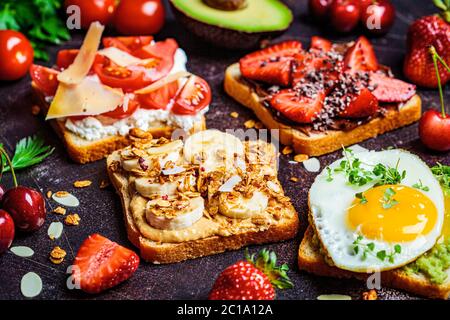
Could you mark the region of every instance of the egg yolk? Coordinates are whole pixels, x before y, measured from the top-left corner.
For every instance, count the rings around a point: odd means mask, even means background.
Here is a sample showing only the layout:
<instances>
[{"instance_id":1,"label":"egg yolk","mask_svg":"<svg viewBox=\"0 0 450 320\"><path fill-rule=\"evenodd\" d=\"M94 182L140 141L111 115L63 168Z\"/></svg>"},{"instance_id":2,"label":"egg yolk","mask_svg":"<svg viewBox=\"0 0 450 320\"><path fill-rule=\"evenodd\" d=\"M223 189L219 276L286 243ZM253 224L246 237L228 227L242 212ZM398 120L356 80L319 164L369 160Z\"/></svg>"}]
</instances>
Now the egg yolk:
<instances>
[{"instance_id":1,"label":"egg yolk","mask_svg":"<svg viewBox=\"0 0 450 320\"><path fill-rule=\"evenodd\" d=\"M437 209L433 202L424 194L418 190L410 187L399 185L384 185L370 189L363 193L363 200L356 198L349 209L347 217L350 228L356 231L367 239L380 240L391 242L401 242L412 241L421 236L427 235L434 227L437 222L438 214Z\"/></svg>"}]
</instances>

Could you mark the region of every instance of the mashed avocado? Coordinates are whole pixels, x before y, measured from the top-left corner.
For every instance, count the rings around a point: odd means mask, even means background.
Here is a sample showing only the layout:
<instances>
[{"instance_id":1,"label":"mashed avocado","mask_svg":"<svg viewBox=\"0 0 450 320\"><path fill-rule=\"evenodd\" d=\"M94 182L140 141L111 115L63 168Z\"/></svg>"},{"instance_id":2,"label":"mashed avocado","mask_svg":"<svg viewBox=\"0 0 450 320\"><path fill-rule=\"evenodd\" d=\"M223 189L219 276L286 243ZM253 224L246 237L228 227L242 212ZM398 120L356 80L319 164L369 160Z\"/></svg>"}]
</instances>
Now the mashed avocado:
<instances>
[{"instance_id":1,"label":"mashed avocado","mask_svg":"<svg viewBox=\"0 0 450 320\"><path fill-rule=\"evenodd\" d=\"M450 266L450 238L447 238L444 242L438 244L430 251L425 254L419 258L414 262L410 264L405 267L405 271L409 274L414 273L421 273L427 277L432 283L437 284L442 284L447 279L447 275L446 271Z\"/></svg>"}]
</instances>

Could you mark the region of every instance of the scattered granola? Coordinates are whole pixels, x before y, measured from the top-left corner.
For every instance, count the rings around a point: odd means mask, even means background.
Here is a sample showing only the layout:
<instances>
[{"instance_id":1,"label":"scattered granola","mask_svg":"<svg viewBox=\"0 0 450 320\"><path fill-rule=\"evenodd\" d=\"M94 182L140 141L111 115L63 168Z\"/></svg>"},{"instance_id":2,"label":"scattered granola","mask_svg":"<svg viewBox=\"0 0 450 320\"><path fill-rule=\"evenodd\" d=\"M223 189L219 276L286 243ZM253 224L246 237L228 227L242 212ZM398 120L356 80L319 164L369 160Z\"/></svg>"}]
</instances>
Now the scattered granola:
<instances>
[{"instance_id":1,"label":"scattered granola","mask_svg":"<svg viewBox=\"0 0 450 320\"><path fill-rule=\"evenodd\" d=\"M67 255L66 251L61 248L58 246L57 246L53 248L53 249L50 253L50 261L55 264L61 264L64 260L65 256Z\"/></svg>"},{"instance_id":2,"label":"scattered granola","mask_svg":"<svg viewBox=\"0 0 450 320\"><path fill-rule=\"evenodd\" d=\"M56 214L63 215L65 215L67 210L64 208L60 206L59 206L52 211L52 212Z\"/></svg>"},{"instance_id":3,"label":"scattered granola","mask_svg":"<svg viewBox=\"0 0 450 320\"><path fill-rule=\"evenodd\" d=\"M264 128L264 124L263 123L258 121L257 123L256 121L254 128L260 130L258 129L262 129Z\"/></svg>"},{"instance_id":4,"label":"scattered granola","mask_svg":"<svg viewBox=\"0 0 450 320\"><path fill-rule=\"evenodd\" d=\"M40 112L41 108L37 105L33 105L31 109L31 111L32 115L37 116Z\"/></svg>"},{"instance_id":5,"label":"scattered granola","mask_svg":"<svg viewBox=\"0 0 450 320\"><path fill-rule=\"evenodd\" d=\"M254 128L256 123L255 120L252 119L247 121L244 124L245 128L249 129Z\"/></svg>"},{"instance_id":6,"label":"scattered granola","mask_svg":"<svg viewBox=\"0 0 450 320\"><path fill-rule=\"evenodd\" d=\"M63 198L69 196L70 193L66 191L59 191L54 194L54 195L59 198Z\"/></svg>"},{"instance_id":7,"label":"scattered granola","mask_svg":"<svg viewBox=\"0 0 450 320\"><path fill-rule=\"evenodd\" d=\"M52 192L50 189L49 191L47 191L46 195L49 200L51 198L53 193Z\"/></svg>"},{"instance_id":8,"label":"scattered granola","mask_svg":"<svg viewBox=\"0 0 450 320\"><path fill-rule=\"evenodd\" d=\"M131 130L130 128L129 135L132 137L140 139L145 139L149 140L152 139L152 135L151 133L138 128L132 128Z\"/></svg>"},{"instance_id":9,"label":"scattered granola","mask_svg":"<svg viewBox=\"0 0 450 320\"><path fill-rule=\"evenodd\" d=\"M285 146L282 151L283 156L284 155L288 155L292 153L293 151L292 147L290 146Z\"/></svg>"},{"instance_id":10,"label":"scattered granola","mask_svg":"<svg viewBox=\"0 0 450 320\"><path fill-rule=\"evenodd\" d=\"M99 189L104 189L108 187L109 185L110 187L110 181L108 180L102 180L100 183L99 187L101 188Z\"/></svg>"},{"instance_id":11,"label":"scattered granola","mask_svg":"<svg viewBox=\"0 0 450 320\"><path fill-rule=\"evenodd\" d=\"M68 225L76 226L80 224L79 223L81 219L78 214L69 214L65 219L65 223Z\"/></svg>"},{"instance_id":12,"label":"scattered granola","mask_svg":"<svg viewBox=\"0 0 450 320\"><path fill-rule=\"evenodd\" d=\"M300 163L309 159L309 156L305 154L298 154L294 156L294 161Z\"/></svg>"},{"instance_id":13,"label":"scattered granola","mask_svg":"<svg viewBox=\"0 0 450 320\"><path fill-rule=\"evenodd\" d=\"M289 179L291 182L295 182L295 183L299 181L300 180L296 177L292 177Z\"/></svg>"},{"instance_id":14,"label":"scattered granola","mask_svg":"<svg viewBox=\"0 0 450 320\"><path fill-rule=\"evenodd\" d=\"M232 118L238 118L239 117L239 113L235 112L231 112L230 115Z\"/></svg>"},{"instance_id":15,"label":"scattered granola","mask_svg":"<svg viewBox=\"0 0 450 320\"><path fill-rule=\"evenodd\" d=\"M79 181L75 181L73 185L74 185L75 188L82 188L89 187L92 183L92 181L88 180L77 180Z\"/></svg>"},{"instance_id":16,"label":"scattered granola","mask_svg":"<svg viewBox=\"0 0 450 320\"><path fill-rule=\"evenodd\" d=\"M377 291L373 289L372 290L365 292L363 292L362 296L362 300L377 300L378 298Z\"/></svg>"}]
</instances>

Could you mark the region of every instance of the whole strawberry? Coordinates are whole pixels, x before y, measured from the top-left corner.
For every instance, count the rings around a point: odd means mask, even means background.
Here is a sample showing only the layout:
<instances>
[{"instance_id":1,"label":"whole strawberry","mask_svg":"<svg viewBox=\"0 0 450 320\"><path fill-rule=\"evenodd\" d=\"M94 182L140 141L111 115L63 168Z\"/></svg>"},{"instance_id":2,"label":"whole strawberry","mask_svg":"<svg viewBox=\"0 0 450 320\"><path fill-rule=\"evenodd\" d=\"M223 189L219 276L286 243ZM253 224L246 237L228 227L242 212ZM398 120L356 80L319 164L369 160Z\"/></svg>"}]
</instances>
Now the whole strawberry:
<instances>
[{"instance_id":1,"label":"whole strawberry","mask_svg":"<svg viewBox=\"0 0 450 320\"><path fill-rule=\"evenodd\" d=\"M410 27L408 32L407 41L408 51L404 63L404 73L407 78L414 83L424 87L435 88L439 87L433 65L433 61L429 53L429 47L434 46L437 52L447 64L450 64L450 1L444 0L434 0L434 2L443 12L439 15L435 15L423 17L415 21ZM441 64L439 68L442 84L445 85L450 79L450 74Z\"/></svg>"},{"instance_id":2,"label":"whole strawberry","mask_svg":"<svg viewBox=\"0 0 450 320\"><path fill-rule=\"evenodd\" d=\"M212 289L209 296L209 300L273 300L275 297L275 287L279 289L285 289L294 287L287 275L288 267L285 263L279 267L276 266L276 256L274 252L263 249L258 255L255 261L255 254L250 257L246 254L246 261L239 261L225 269L219 276Z\"/></svg>"}]
</instances>

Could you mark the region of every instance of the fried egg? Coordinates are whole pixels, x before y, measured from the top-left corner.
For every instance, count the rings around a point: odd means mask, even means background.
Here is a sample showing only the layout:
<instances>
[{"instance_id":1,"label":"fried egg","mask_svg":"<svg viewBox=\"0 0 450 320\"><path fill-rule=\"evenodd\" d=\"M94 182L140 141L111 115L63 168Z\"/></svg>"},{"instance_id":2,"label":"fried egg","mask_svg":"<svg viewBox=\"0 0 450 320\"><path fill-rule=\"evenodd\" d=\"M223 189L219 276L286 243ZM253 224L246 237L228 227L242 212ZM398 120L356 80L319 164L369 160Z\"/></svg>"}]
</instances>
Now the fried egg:
<instances>
[{"instance_id":1,"label":"fried egg","mask_svg":"<svg viewBox=\"0 0 450 320\"><path fill-rule=\"evenodd\" d=\"M372 172L377 164L381 164L388 168L396 168L400 174L405 170L405 175L399 184L383 184L377 177L361 186L350 184L346 173L335 169L340 168L341 162L349 159L345 157L333 163L318 175L309 192L310 219L321 243L334 265L342 269L357 272L372 272L396 269L416 259L434 246L442 231L444 219L444 195L439 183L435 178L427 165L416 156L403 150L396 149L378 152L372 151L355 153L350 160L359 159L361 168Z\"/></svg>"}]
</instances>

